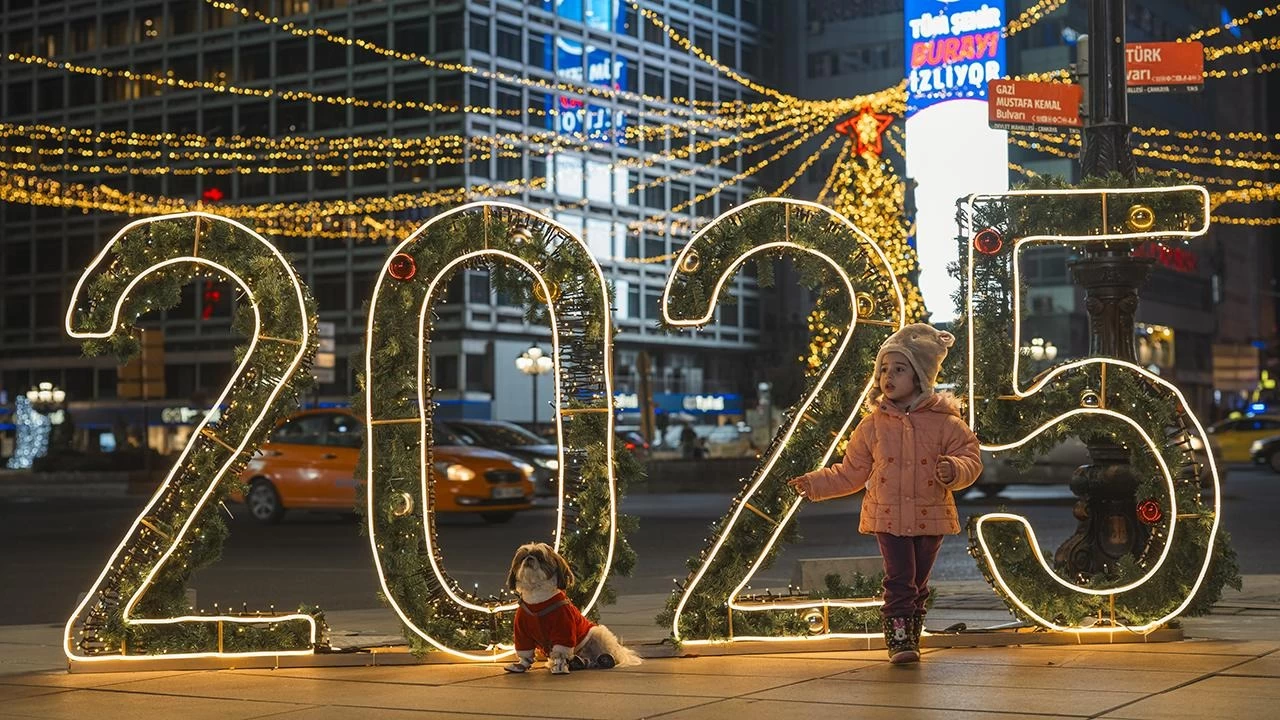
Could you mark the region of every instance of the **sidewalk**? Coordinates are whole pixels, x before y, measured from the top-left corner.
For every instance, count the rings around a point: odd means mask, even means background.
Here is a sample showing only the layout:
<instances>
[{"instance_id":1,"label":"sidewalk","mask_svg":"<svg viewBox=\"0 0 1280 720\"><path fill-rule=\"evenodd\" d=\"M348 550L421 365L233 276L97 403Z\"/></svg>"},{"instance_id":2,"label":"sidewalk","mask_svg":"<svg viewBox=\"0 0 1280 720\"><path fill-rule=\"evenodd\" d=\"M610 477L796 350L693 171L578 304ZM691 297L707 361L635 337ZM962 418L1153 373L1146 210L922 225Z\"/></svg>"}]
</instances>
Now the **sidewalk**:
<instances>
[{"instance_id":1,"label":"sidewalk","mask_svg":"<svg viewBox=\"0 0 1280 720\"><path fill-rule=\"evenodd\" d=\"M920 666L890 667L882 650L648 659L641 667L553 676L541 668L521 676L505 674L498 665L406 665L187 672L175 671L68 675L60 648L60 626L0 626L0 718L136 719L141 717L226 718L447 718L451 720L491 717L652 718L760 720L824 717L893 718L1159 718L1274 718L1280 701L1280 575L1247 575L1243 592L1230 592L1210 616L1185 620L1186 640L1171 643L926 649ZM927 625L938 629L960 621L979 628L1010 619L984 583L939 583L940 597ZM604 621L631 645L657 643L667 634L651 621L666 596L636 594L605 610ZM335 646L401 641L395 619L386 609L328 613Z\"/></svg>"}]
</instances>

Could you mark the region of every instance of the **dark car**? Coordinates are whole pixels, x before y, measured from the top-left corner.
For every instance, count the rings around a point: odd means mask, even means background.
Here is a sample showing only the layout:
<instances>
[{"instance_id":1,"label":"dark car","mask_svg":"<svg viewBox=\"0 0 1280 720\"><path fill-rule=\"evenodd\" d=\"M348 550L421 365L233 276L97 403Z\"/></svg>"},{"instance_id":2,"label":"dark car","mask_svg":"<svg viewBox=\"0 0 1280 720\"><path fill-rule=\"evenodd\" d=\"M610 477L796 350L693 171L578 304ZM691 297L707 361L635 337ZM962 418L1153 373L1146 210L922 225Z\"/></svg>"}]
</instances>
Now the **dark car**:
<instances>
[{"instance_id":1,"label":"dark car","mask_svg":"<svg viewBox=\"0 0 1280 720\"><path fill-rule=\"evenodd\" d=\"M555 496L559 472L558 446L515 424L503 421L483 420L451 420L442 421L455 433L474 442L478 446L496 450L526 461L534 466L534 481L536 493L543 496Z\"/></svg>"},{"instance_id":2,"label":"dark car","mask_svg":"<svg viewBox=\"0 0 1280 720\"><path fill-rule=\"evenodd\" d=\"M642 463L648 460L650 446L639 432L633 430L617 429L615 431L616 442L620 444L624 448L634 454L637 459Z\"/></svg>"},{"instance_id":3,"label":"dark car","mask_svg":"<svg viewBox=\"0 0 1280 720\"><path fill-rule=\"evenodd\" d=\"M1252 461L1256 464L1269 466L1274 471L1280 474L1280 435L1254 441L1251 446L1250 453Z\"/></svg>"}]
</instances>

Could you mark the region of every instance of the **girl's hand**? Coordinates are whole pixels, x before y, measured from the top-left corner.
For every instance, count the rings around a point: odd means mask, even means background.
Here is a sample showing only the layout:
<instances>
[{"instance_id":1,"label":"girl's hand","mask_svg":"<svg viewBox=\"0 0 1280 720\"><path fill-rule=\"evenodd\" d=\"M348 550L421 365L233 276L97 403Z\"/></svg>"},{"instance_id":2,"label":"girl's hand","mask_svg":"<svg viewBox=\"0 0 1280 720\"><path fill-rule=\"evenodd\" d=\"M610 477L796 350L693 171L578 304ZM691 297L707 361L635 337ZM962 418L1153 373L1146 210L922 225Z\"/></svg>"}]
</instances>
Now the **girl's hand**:
<instances>
[{"instance_id":1,"label":"girl's hand","mask_svg":"<svg viewBox=\"0 0 1280 720\"><path fill-rule=\"evenodd\" d=\"M809 489L807 481L801 476L793 478L788 481L788 485L799 495L802 497L808 498Z\"/></svg>"},{"instance_id":2,"label":"girl's hand","mask_svg":"<svg viewBox=\"0 0 1280 720\"><path fill-rule=\"evenodd\" d=\"M935 474L936 479L944 484L950 484L955 477L955 470L951 461L946 458L940 458L936 465Z\"/></svg>"}]
</instances>

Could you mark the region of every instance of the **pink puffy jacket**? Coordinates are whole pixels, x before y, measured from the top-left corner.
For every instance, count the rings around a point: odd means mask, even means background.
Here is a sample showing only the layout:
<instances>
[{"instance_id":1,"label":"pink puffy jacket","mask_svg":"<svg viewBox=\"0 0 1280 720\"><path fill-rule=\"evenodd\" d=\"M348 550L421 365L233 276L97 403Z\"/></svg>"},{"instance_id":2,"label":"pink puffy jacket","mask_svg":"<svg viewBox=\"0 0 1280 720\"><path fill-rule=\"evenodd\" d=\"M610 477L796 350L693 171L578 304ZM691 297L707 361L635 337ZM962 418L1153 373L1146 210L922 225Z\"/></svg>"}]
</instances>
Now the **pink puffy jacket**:
<instances>
[{"instance_id":1,"label":"pink puffy jacket","mask_svg":"<svg viewBox=\"0 0 1280 720\"><path fill-rule=\"evenodd\" d=\"M807 498L817 501L848 495L866 489L860 515L859 532L869 534L882 532L902 536L957 534L960 530L956 506L952 494L973 484L982 470L978 439L961 418L952 395L932 395L910 412L905 412L886 399L881 399L875 410L861 420L852 434L842 462L802 475L798 484ZM939 458L949 458L955 470L952 482L945 486L934 477Z\"/></svg>"}]
</instances>

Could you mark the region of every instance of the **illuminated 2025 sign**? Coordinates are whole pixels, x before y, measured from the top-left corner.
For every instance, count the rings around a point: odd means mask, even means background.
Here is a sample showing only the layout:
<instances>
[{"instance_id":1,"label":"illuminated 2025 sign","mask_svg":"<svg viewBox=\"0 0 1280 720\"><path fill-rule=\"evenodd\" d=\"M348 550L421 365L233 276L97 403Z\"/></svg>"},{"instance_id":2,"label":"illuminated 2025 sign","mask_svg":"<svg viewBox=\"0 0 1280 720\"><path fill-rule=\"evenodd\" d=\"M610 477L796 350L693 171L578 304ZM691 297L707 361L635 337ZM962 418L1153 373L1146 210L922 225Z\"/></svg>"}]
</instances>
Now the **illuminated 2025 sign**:
<instances>
[{"instance_id":1,"label":"illuminated 2025 sign","mask_svg":"<svg viewBox=\"0 0 1280 720\"><path fill-rule=\"evenodd\" d=\"M474 597L450 578L435 533L432 449L429 345L433 304L450 273L475 263L500 262L532 278L532 299L545 306L552 331L560 490L554 544L579 560L584 610L599 601L618 551L611 312L606 278L582 241L549 218L511 204L477 202L432 219L393 250L380 275L368 315L364 406L367 437L363 462L369 543L384 594L411 633L438 650L469 660L501 658L510 646L493 638L515 603ZM109 342L125 340L136 318L160 307L146 289L179 287L210 271L233 280L247 297L249 346L216 404L224 413L204 417L164 483L138 517L66 625L66 654L75 661L307 654L318 644L317 622L310 614L202 614L151 601L154 592L182 584L183 567L205 543L203 523L272 424L296 397L295 378L304 375L316 346L314 304L284 256L261 236L236 223L198 212L132 222L113 239L80 278L66 321L72 337ZM747 585L786 539L802 500L787 489L785 480L826 464L855 424L873 380L873 357L882 340L904 323L903 297L889 260L874 239L821 204L760 198L739 206L704 228L680 252L663 293L663 314L673 326L696 327L709 321L743 262L791 255L804 275L825 274L827 294L843 300L843 332L807 394L794 409L725 517L670 609L672 635L683 641L874 636L848 621L880 604L876 597L758 597ZM1191 595L1204 579L1218 524L1217 474L1209 461L1216 498L1211 512L1186 502L1166 453L1134 413L1173 407L1186 433L1207 440L1175 387L1139 367L1107 357L1069 362L1027 382L1019 373L1020 320L1006 330L976 326L974 268L985 262L1013 262L1013 308L1020 307L1019 250L1036 243L1122 241L1203 233L1207 220L1195 228L1071 236L1051 232L1029 233L1004 247L990 242L982 259L969 252L970 421L989 450L1013 447L1062 420L1089 414L1130 424L1156 459L1166 497L1156 505L1164 514L1144 573L1112 587L1087 587L1059 576L1045 563L1024 520L1040 576L1016 577L989 551L982 560L1011 603L1046 627L1078 630L1080 617L1061 622L1020 597L1019 583L1050 584L1066 596L1120 596L1137 590L1161 573L1183 573ZM1021 403L1034 417L1021 436L991 436L975 407L988 401ZM974 373L979 347L1007 355L1013 371L986 387ZM1048 401L1047 389L1075 379L1098 388L1076 408ZM1109 405L1120 382L1146 383L1142 409ZM1188 537L1205 553L1192 568L1166 562ZM1159 598L1169 609L1135 629L1148 630L1185 610L1188 596ZM978 519L977 536L987 551L988 525L1017 523L1017 516L993 515ZM1137 204L1128 216L1145 227L1150 213ZM1145 191L1118 191L1105 191L1114 202Z\"/></svg>"}]
</instances>

